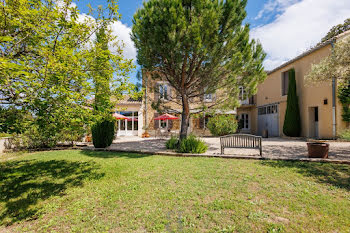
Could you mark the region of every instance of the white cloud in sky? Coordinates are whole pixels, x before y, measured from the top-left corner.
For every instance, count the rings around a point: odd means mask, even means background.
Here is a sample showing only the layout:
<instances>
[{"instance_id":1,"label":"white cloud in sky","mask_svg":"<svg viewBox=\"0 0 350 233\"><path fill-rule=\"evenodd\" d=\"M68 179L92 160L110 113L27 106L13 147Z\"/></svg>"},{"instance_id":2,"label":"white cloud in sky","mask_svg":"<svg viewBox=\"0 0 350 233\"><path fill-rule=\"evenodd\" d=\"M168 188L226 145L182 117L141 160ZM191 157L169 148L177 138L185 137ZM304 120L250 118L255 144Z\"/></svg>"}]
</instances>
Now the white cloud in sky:
<instances>
[{"instance_id":1,"label":"white cloud in sky","mask_svg":"<svg viewBox=\"0 0 350 233\"><path fill-rule=\"evenodd\" d=\"M263 8L260 10L258 14L255 18L255 20L257 20L261 18L266 14L273 12L276 13L276 12L279 13L283 12L287 7L296 3L301 0L268 0L268 2L264 4Z\"/></svg>"},{"instance_id":2,"label":"white cloud in sky","mask_svg":"<svg viewBox=\"0 0 350 233\"><path fill-rule=\"evenodd\" d=\"M283 12L271 23L261 26L252 29L251 34L252 37L259 40L262 44L264 49L268 56L264 63L266 70L270 70L295 57L313 46L319 42L323 36L325 36L331 27L344 22L344 20L350 17L350 0L302 0L302 1L286 6ZM293 2L289 1L277 0L273 2ZM269 11L271 9L267 7L265 8L269 10L264 10L264 13Z\"/></svg>"},{"instance_id":3,"label":"white cloud in sky","mask_svg":"<svg viewBox=\"0 0 350 233\"><path fill-rule=\"evenodd\" d=\"M114 22L110 27L112 31L113 35L117 36L117 40L121 41L123 42L119 45L122 45L123 49L123 54L125 58L130 59L134 59L135 62L137 53L134 43L131 39L130 32L131 34L131 28L119 21L116 22ZM113 52L113 48L111 48L112 50Z\"/></svg>"}]
</instances>

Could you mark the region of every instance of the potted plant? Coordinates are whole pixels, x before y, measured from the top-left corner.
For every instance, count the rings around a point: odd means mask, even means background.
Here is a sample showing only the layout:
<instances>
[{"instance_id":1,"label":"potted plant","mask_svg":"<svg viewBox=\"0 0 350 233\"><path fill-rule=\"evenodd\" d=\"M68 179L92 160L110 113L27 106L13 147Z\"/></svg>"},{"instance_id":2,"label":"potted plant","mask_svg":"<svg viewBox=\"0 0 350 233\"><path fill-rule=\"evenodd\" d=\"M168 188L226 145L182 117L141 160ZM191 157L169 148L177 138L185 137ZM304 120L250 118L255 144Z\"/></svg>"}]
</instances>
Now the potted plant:
<instances>
[{"instance_id":1,"label":"potted plant","mask_svg":"<svg viewBox=\"0 0 350 233\"><path fill-rule=\"evenodd\" d=\"M150 136L151 135L147 132L148 128L146 125L143 129L146 131L142 134L142 138L149 138Z\"/></svg>"},{"instance_id":2,"label":"potted plant","mask_svg":"<svg viewBox=\"0 0 350 233\"><path fill-rule=\"evenodd\" d=\"M328 158L329 146L329 144L328 143L318 142L309 142L307 143L308 151L308 157L311 158Z\"/></svg>"}]
</instances>

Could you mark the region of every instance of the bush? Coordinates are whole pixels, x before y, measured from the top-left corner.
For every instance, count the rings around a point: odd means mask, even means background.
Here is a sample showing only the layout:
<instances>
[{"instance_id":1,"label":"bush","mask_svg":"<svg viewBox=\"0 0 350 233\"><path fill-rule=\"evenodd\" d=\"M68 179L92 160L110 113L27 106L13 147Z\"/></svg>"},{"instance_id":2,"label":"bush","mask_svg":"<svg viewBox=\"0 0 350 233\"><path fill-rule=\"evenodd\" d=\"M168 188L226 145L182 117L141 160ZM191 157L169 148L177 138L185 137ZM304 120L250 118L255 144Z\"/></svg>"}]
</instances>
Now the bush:
<instances>
[{"instance_id":1,"label":"bush","mask_svg":"<svg viewBox=\"0 0 350 233\"><path fill-rule=\"evenodd\" d=\"M208 147L203 141L197 138L193 135L189 135L189 136L181 141L178 150L178 152L183 153L188 153L199 154L204 153L207 151Z\"/></svg>"},{"instance_id":2,"label":"bush","mask_svg":"<svg viewBox=\"0 0 350 233\"><path fill-rule=\"evenodd\" d=\"M287 106L283 128L283 132L286 136L295 137L299 137L301 132L301 123L299 106L297 93L296 88L295 70L291 69L288 73L289 79L288 93L287 100Z\"/></svg>"},{"instance_id":3,"label":"bush","mask_svg":"<svg viewBox=\"0 0 350 233\"><path fill-rule=\"evenodd\" d=\"M177 138L173 136L166 142L166 148L169 149L176 149L178 148L179 142L178 138Z\"/></svg>"},{"instance_id":4,"label":"bush","mask_svg":"<svg viewBox=\"0 0 350 233\"><path fill-rule=\"evenodd\" d=\"M236 119L234 115L217 115L215 116L210 118L208 122L207 127L213 136L222 136L231 134L236 133L238 126L237 120Z\"/></svg>"},{"instance_id":5,"label":"bush","mask_svg":"<svg viewBox=\"0 0 350 233\"><path fill-rule=\"evenodd\" d=\"M344 130L340 133L339 137L344 140L349 141L350 141L350 129L346 129L348 130Z\"/></svg>"},{"instance_id":6,"label":"bush","mask_svg":"<svg viewBox=\"0 0 350 233\"><path fill-rule=\"evenodd\" d=\"M113 141L115 133L115 124L116 120L113 118L107 118L96 122L92 127L92 134L93 144L95 148L105 148L111 145Z\"/></svg>"}]
</instances>

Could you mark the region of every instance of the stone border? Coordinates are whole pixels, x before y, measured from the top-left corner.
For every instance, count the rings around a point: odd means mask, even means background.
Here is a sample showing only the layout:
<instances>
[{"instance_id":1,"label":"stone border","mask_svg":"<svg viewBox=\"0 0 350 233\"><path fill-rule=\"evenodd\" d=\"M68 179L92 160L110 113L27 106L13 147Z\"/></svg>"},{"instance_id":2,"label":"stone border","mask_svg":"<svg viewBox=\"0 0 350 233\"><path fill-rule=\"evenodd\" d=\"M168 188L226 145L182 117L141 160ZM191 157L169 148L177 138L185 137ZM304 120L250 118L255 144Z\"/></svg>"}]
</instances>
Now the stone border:
<instances>
[{"instance_id":1,"label":"stone border","mask_svg":"<svg viewBox=\"0 0 350 233\"><path fill-rule=\"evenodd\" d=\"M140 150L141 151L132 150L128 150L112 149L106 148L102 149L96 148L79 148L79 149L87 151L102 151L109 152L132 153L138 154L155 155L167 156L180 157L198 157L213 158L236 159L259 160L283 161L289 161L312 162L326 163L341 164L345 164L350 165L350 161L346 160L327 159L317 158L274 158L255 156L233 155L206 154L193 154L181 153L166 151L155 152Z\"/></svg>"}]
</instances>

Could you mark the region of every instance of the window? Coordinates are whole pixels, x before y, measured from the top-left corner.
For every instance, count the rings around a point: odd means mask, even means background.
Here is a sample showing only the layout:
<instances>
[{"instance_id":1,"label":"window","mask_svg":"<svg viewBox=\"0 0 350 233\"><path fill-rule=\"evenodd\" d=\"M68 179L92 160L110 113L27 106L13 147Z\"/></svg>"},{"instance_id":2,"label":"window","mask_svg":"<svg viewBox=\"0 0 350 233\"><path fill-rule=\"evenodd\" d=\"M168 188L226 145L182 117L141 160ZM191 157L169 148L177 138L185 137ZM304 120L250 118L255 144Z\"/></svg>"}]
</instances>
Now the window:
<instances>
[{"instance_id":1,"label":"window","mask_svg":"<svg viewBox=\"0 0 350 233\"><path fill-rule=\"evenodd\" d=\"M282 75L282 96L284 96L288 94L289 78L288 72L290 71L285 71L287 72L283 72Z\"/></svg>"},{"instance_id":2,"label":"window","mask_svg":"<svg viewBox=\"0 0 350 233\"><path fill-rule=\"evenodd\" d=\"M246 92L244 88L245 87L240 86L239 89L239 100L246 100L247 97Z\"/></svg>"},{"instance_id":3,"label":"window","mask_svg":"<svg viewBox=\"0 0 350 233\"><path fill-rule=\"evenodd\" d=\"M159 128L163 129L167 128L167 120L159 120Z\"/></svg>"},{"instance_id":4,"label":"window","mask_svg":"<svg viewBox=\"0 0 350 233\"><path fill-rule=\"evenodd\" d=\"M204 94L204 95L203 99L204 97L204 101L209 102L211 102L213 99L213 94L211 93L208 93ZM207 92L207 88L208 90L207 86L204 90L204 92Z\"/></svg>"},{"instance_id":5,"label":"window","mask_svg":"<svg viewBox=\"0 0 350 233\"><path fill-rule=\"evenodd\" d=\"M245 113L243 114L241 114L242 129L249 129L249 115Z\"/></svg>"},{"instance_id":6,"label":"window","mask_svg":"<svg viewBox=\"0 0 350 233\"><path fill-rule=\"evenodd\" d=\"M213 97L212 99L212 94L211 93L209 94L205 94L204 96L204 100L207 101L212 101Z\"/></svg>"},{"instance_id":7,"label":"window","mask_svg":"<svg viewBox=\"0 0 350 233\"><path fill-rule=\"evenodd\" d=\"M165 84L160 84L159 87L159 95L160 99L164 100L168 100L168 86Z\"/></svg>"}]
</instances>

